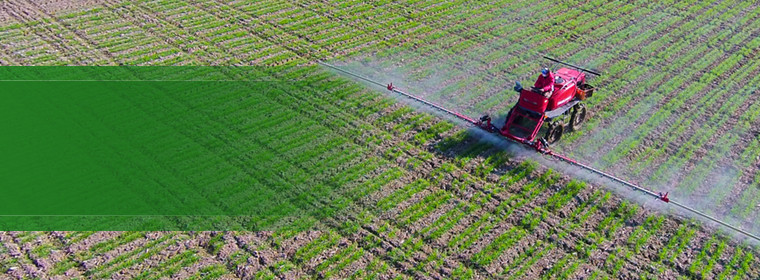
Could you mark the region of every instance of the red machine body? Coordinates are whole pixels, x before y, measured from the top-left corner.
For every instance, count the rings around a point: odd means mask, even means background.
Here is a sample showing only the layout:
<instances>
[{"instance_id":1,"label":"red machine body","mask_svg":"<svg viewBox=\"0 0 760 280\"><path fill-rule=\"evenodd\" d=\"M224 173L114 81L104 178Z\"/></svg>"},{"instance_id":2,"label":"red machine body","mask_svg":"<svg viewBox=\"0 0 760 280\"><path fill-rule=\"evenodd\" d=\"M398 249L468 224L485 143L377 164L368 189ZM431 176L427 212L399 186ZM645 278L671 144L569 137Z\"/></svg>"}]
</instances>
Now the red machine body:
<instances>
[{"instance_id":1,"label":"red machine body","mask_svg":"<svg viewBox=\"0 0 760 280\"><path fill-rule=\"evenodd\" d=\"M515 88L521 93L516 104L510 111L504 125L499 131L503 136L522 142L533 142L539 133L545 121L551 121L559 117L571 116L571 124L575 121L578 125L583 121L580 117L581 111L585 119L585 107L579 106L579 102L592 95L593 88L585 83L586 79L585 73L570 68L561 68L554 73L555 80L554 90L549 98L545 97L543 93L534 89ZM557 130L564 130L564 121L551 122L546 139L550 142L556 142L563 132Z\"/></svg>"},{"instance_id":2,"label":"red machine body","mask_svg":"<svg viewBox=\"0 0 760 280\"><path fill-rule=\"evenodd\" d=\"M585 74L576 70L565 68L561 68L554 73L555 77L555 89L549 100L547 108L549 110L553 110L566 104L574 98L578 98L579 93L577 89L579 85L585 84Z\"/></svg>"}]
</instances>

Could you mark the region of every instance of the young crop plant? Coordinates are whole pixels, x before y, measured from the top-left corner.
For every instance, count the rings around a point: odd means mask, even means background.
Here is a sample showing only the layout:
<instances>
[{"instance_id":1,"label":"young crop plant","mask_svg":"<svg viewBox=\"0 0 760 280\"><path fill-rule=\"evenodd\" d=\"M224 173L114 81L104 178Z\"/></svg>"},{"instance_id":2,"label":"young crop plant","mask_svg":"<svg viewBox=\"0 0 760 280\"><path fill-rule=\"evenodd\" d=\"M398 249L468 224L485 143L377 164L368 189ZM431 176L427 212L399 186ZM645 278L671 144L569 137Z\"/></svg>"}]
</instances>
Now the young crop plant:
<instances>
[{"instance_id":1,"label":"young crop plant","mask_svg":"<svg viewBox=\"0 0 760 280\"><path fill-rule=\"evenodd\" d=\"M465 150L458 154L457 163L460 168L465 168L472 160L488 150L494 147L490 144L483 141L479 141L479 142L472 144Z\"/></svg>"},{"instance_id":2,"label":"young crop plant","mask_svg":"<svg viewBox=\"0 0 760 280\"><path fill-rule=\"evenodd\" d=\"M384 210L388 210L396 206L400 203L410 198L417 193L429 187L431 182L423 179L419 179L395 191L386 197L378 201L377 205L380 209Z\"/></svg>"},{"instance_id":3,"label":"young crop plant","mask_svg":"<svg viewBox=\"0 0 760 280\"><path fill-rule=\"evenodd\" d=\"M298 249L293 257L294 263L299 264L306 262L310 260L325 250L337 244L340 238L340 236L332 232L328 232L310 242L304 246Z\"/></svg>"},{"instance_id":4,"label":"young crop plant","mask_svg":"<svg viewBox=\"0 0 760 280\"><path fill-rule=\"evenodd\" d=\"M630 259L633 253L632 251L627 250L619 248L614 252L610 253L605 261L605 264L609 277L605 276L604 279L614 279L617 275L626 260ZM622 256L619 256L623 253L626 253Z\"/></svg>"},{"instance_id":5,"label":"young crop plant","mask_svg":"<svg viewBox=\"0 0 760 280\"><path fill-rule=\"evenodd\" d=\"M634 204L631 204L625 201L623 201L613 212L609 217L602 221L598 227L601 231L603 229L607 238L609 238L613 236L619 227L620 227L638 211L638 206Z\"/></svg>"},{"instance_id":6,"label":"young crop plant","mask_svg":"<svg viewBox=\"0 0 760 280\"><path fill-rule=\"evenodd\" d=\"M419 145L424 145L429 141L436 138L440 137L444 133L448 131L454 127L454 125L447 121L439 121L439 122L417 134L414 137L414 141Z\"/></svg>"},{"instance_id":7,"label":"young crop plant","mask_svg":"<svg viewBox=\"0 0 760 280\"><path fill-rule=\"evenodd\" d=\"M126 232L123 234L116 238L102 242L90 247L89 251L83 251L76 254L76 259L89 259L96 255L105 253L114 249L119 246L123 245L138 239L146 237L144 232Z\"/></svg>"},{"instance_id":8,"label":"young crop plant","mask_svg":"<svg viewBox=\"0 0 760 280\"><path fill-rule=\"evenodd\" d=\"M75 260L71 257L67 257L67 258L59 262L55 263L55 264L52 269L49 273L49 275L61 275L65 273L67 271L78 266L79 265L79 261Z\"/></svg>"},{"instance_id":9,"label":"young crop plant","mask_svg":"<svg viewBox=\"0 0 760 280\"><path fill-rule=\"evenodd\" d=\"M448 242L449 247L453 247L457 250L461 250L469 248L484 235L492 230L499 222L504 220L512 214L517 209L525 205L532 200L542 191L557 180L556 174L552 170L548 170L533 181L523 186L522 190L519 194L510 196L507 200L501 201L497 207L490 212L488 212L457 235Z\"/></svg>"},{"instance_id":10,"label":"young crop plant","mask_svg":"<svg viewBox=\"0 0 760 280\"><path fill-rule=\"evenodd\" d=\"M739 279L746 278L747 273L750 273L750 269L751 269L749 264L753 262L755 258L751 250L745 247L738 247L734 253L731 259L728 264L724 265L724 269L721 273L716 276L716 279Z\"/></svg>"},{"instance_id":11,"label":"young crop plant","mask_svg":"<svg viewBox=\"0 0 760 280\"><path fill-rule=\"evenodd\" d=\"M210 253L213 255L217 255L225 244L224 238L224 234L216 233L208 242L208 248L210 249Z\"/></svg>"},{"instance_id":12,"label":"young crop plant","mask_svg":"<svg viewBox=\"0 0 760 280\"><path fill-rule=\"evenodd\" d=\"M452 197L451 193L443 190L438 190L424 198L410 207L404 210L397 218L397 220L400 226L407 226L423 217L427 215L449 201Z\"/></svg>"},{"instance_id":13,"label":"young crop plant","mask_svg":"<svg viewBox=\"0 0 760 280\"><path fill-rule=\"evenodd\" d=\"M458 202L456 207L437 219L436 221L421 232L424 236L424 240L435 240L441 237L445 233L450 232L459 221L466 216L480 209L479 204L475 204L464 202Z\"/></svg>"},{"instance_id":14,"label":"young crop plant","mask_svg":"<svg viewBox=\"0 0 760 280\"><path fill-rule=\"evenodd\" d=\"M355 273L351 275L350 279L379 279L383 275L387 275L387 273L390 269L390 266L379 258L375 257L370 262L363 270L360 270Z\"/></svg>"},{"instance_id":15,"label":"young crop plant","mask_svg":"<svg viewBox=\"0 0 760 280\"><path fill-rule=\"evenodd\" d=\"M509 159L509 154L504 151L500 151L490 156L482 163L476 167L475 171L476 175L480 176L481 178L486 176L492 172L495 169L501 166L506 163Z\"/></svg>"},{"instance_id":16,"label":"young crop plant","mask_svg":"<svg viewBox=\"0 0 760 280\"><path fill-rule=\"evenodd\" d=\"M712 236L703 247L703 248L700 252L696 257L689 268L689 272L693 275L698 275L702 279L707 279L706 277L712 270L717 258L719 258L723 252L726 246L725 241L721 240L716 240L719 239L715 236Z\"/></svg>"},{"instance_id":17,"label":"young crop plant","mask_svg":"<svg viewBox=\"0 0 760 280\"><path fill-rule=\"evenodd\" d=\"M512 228L498 237L482 250L474 255L473 254L472 261L483 267L487 266L495 260L505 251L510 248L520 240L526 233L524 229L517 227L512 227Z\"/></svg>"},{"instance_id":18,"label":"young crop plant","mask_svg":"<svg viewBox=\"0 0 760 280\"><path fill-rule=\"evenodd\" d=\"M510 270L506 270L503 272L503 276L509 276L508 280L509 279L518 279L522 278L524 273L542 258L549 252L553 250L556 246L552 243L546 244L542 247L533 251L527 256L531 257L523 263L514 263L520 268L516 271Z\"/></svg>"},{"instance_id":19,"label":"young crop plant","mask_svg":"<svg viewBox=\"0 0 760 280\"><path fill-rule=\"evenodd\" d=\"M627 242L634 252L638 254L644 247L651 236L659 230L662 225L665 218L659 215L653 215L647 217L643 225L637 228L629 237Z\"/></svg>"},{"instance_id":20,"label":"young crop plant","mask_svg":"<svg viewBox=\"0 0 760 280\"><path fill-rule=\"evenodd\" d=\"M394 126L392 130L399 134L404 133L408 131L417 129L424 124L429 122L432 120L432 116L428 114L416 114L410 118L403 121Z\"/></svg>"},{"instance_id":21,"label":"young crop plant","mask_svg":"<svg viewBox=\"0 0 760 280\"><path fill-rule=\"evenodd\" d=\"M542 207L537 207L535 210L527 214L522 218L520 222L520 226L524 228L525 230L530 231L534 230L538 224L545 220L546 220L548 213Z\"/></svg>"},{"instance_id":22,"label":"young crop plant","mask_svg":"<svg viewBox=\"0 0 760 280\"><path fill-rule=\"evenodd\" d=\"M694 235L695 231L690 225L686 224L682 224L679 228L675 235L671 237L665 248L662 249L658 255L658 260L662 263L672 263L675 259L681 252L693 235Z\"/></svg>"},{"instance_id":23,"label":"young crop plant","mask_svg":"<svg viewBox=\"0 0 760 280\"><path fill-rule=\"evenodd\" d=\"M142 271L142 273L136 276L135 279L158 279L164 277L168 278L174 276L179 270L192 264L198 261L200 258L197 254L198 252L194 250L186 250L172 257L167 260L163 261L160 265L152 267L149 269Z\"/></svg>"},{"instance_id":24,"label":"young crop plant","mask_svg":"<svg viewBox=\"0 0 760 280\"><path fill-rule=\"evenodd\" d=\"M190 276L188 279L192 280L211 279L217 279L221 278L229 273L224 265L218 264L208 266L204 267L198 270L198 272Z\"/></svg>"},{"instance_id":25,"label":"young crop plant","mask_svg":"<svg viewBox=\"0 0 760 280\"><path fill-rule=\"evenodd\" d=\"M550 197L548 199L546 208L550 211L556 211L561 208L567 203L575 197L580 191L586 187L586 185L584 182L573 180L564 187L560 189L560 191L555 193Z\"/></svg>"},{"instance_id":26,"label":"young crop plant","mask_svg":"<svg viewBox=\"0 0 760 280\"><path fill-rule=\"evenodd\" d=\"M438 142L436 145L437 149L445 153L449 151L457 145L466 141L473 139L468 130L459 130L454 134Z\"/></svg>"},{"instance_id":27,"label":"young crop plant","mask_svg":"<svg viewBox=\"0 0 760 280\"><path fill-rule=\"evenodd\" d=\"M339 272L348 265L354 262L360 258L365 254L364 250L355 244L351 244L351 245L344 249L318 265L315 269L318 273L322 273L326 278L332 278L332 274L333 275Z\"/></svg>"},{"instance_id":28,"label":"young crop plant","mask_svg":"<svg viewBox=\"0 0 760 280\"><path fill-rule=\"evenodd\" d=\"M468 267L463 264L459 264L452 272L451 277L451 279L474 279L474 273L473 269Z\"/></svg>"},{"instance_id":29,"label":"young crop plant","mask_svg":"<svg viewBox=\"0 0 760 280\"><path fill-rule=\"evenodd\" d=\"M157 239L138 249L125 254L120 255L116 258L107 263L102 264L94 269L87 271L86 276L90 276L98 278L103 278L112 275L118 271L141 263L152 256L157 254L170 246L175 245L182 239L187 238L184 236L178 237L172 234L167 234L161 238Z\"/></svg>"},{"instance_id":30,"label":"young crop plant","mask_svg":"<svg viewBox=\"0 0 760 280\"><path fill-rule=\"evenodd\" d=\"M571 274L577 268L577 264L575 262L571 263L569 268L565 268L572 260L572 255L566 253L557 263L553 264L552 268L547 272L541 275L541 279L549 279L554 278L551 276L559 275L563 272L569 271Z\"/></svg>"}]
</instances>

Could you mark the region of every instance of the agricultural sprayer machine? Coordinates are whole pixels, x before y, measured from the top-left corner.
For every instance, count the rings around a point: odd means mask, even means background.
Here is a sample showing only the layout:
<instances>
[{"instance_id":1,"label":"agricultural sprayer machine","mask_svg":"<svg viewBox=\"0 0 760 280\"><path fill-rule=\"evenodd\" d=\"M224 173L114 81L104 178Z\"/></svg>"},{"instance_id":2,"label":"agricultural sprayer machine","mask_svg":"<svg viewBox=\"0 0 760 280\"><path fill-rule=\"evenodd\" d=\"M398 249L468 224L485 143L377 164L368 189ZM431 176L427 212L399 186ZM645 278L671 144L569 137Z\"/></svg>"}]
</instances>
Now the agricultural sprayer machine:
<instances>
[{"instance_id":1,"label":"agricultural sprayer machine","mask_svg":"<svg viewBox=\"0 0 760 280\"><path fill-rule=\"evenodd\" d=\"M540 151L544 150L546 146L559 140L566 129L577 130L586 119L587 110L582 101L593 96L594 87L586 83L586 73L599 75L599 73L547 57L544 57L550 60L573 68L561 68L554 72L552 80L554 84L549 92L544 92L539 88L524 89L518 81L514 89L520 95L517 102L508 113L503 127L499 129L492 123L492 119L489 115L485 115L473 123L479 127L493 133L497 132L501 135L516 141L533 147ZM536 139L542 133L544 137Z\"/></svg>"},{"instance_id":2,"label":"agricultural sprayer machine","mask_svg":"<svg viewBox=\"0 0 760 280\"><path fill-rule=\"evenodd\" d=\"M518 100L507 114L503 126L499 128L495 124L491 116L487 115L475 119L401 90L391 83L385 84L373 80L366 77L324 62L318 62L324 66L375 85L383 86L389 91L409 98L467 122L490 133L497 134L507 139L532 148L542 154L578 167L587 171L636 190L664 202L669 203L727 227L756 240L760 241L760 237L701 212L688 206L674 201L669 198L667 192L655 192L550 150L549 145L558 141L566 131L578 130L587 117L587 109L583 101L593 96L595 88L587 83L587 74L601 76L598 72L544 56L549 61L565 66L552 72L547 69L544 71L552 74L547 87L543 88L532 87L526 90L518 81L513 89L520 94Z\"/></svg>"}]
</instances>

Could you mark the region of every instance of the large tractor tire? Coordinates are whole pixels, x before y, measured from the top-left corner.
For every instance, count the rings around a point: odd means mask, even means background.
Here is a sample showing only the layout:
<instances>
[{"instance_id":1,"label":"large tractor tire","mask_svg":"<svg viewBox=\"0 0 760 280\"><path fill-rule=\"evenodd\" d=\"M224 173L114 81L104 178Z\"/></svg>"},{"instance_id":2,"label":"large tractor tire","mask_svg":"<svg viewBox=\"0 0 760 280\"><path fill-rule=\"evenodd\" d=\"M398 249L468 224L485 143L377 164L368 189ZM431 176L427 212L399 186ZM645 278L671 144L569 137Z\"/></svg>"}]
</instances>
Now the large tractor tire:
<instances>
[{"instance_id":1,"label":"large tractor tire","mask_svg":"<svg viewBox=\"0 0 760 280\"><path fill-rule=\"evenodd\" d=\"M551 144L555 143L561 139L564 129L565 125L563 121L561 120L555 120L557 121L553 121L548 124L548 129L546 133L545 140L550 144Z\"/></svg>"},{"instance_id":2,"label":"large tractor tire","mask_svg":"<svg viewBox=\"0 0 760 280\"><path fill-rule=\"evenodd\" d=\"M573 111L571 117L569 127L574 131L576 131L580 129L582 124L585 120L586 119L587 111L585 105L582 103L578 103L573 107Z\"/></svg>"}]
</instances>

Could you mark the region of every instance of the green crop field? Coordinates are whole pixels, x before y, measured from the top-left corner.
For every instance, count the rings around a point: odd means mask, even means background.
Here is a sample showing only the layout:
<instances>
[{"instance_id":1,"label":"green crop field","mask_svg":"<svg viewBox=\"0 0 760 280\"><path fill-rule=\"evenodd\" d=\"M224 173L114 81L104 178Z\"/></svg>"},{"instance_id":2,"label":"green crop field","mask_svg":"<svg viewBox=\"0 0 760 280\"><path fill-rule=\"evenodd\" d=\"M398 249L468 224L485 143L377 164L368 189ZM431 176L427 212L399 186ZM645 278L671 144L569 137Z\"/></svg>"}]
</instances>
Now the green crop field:
<instances>
[{"instance_id":1,"label":"green crop field","mask_svg":"<svg viewBox=\"0 0 760 280\"><path fill-rule=\"evenodd\" d=\"M758 243L727 229L684 214L666 204L607 185L501 141L486 137L466 126L386 94L383 90L320 67L316 61L325 61L399 87L472 116L488 113L502 118L518 98L511 88L515 81L531 83L541 66L554 66L539 58L544 54L603 72L589 81L600 90L588 100L589 122L551 148L657 191L670 191L671 197L755 233L760 211L760 156L757 60L760 44L760 5L749 1L375 1L232 1L6 0L0 13L0 147L3 195L0 201L0 278L21 279L303 279L760 279Z\"/></svg>"}]
</instances>

